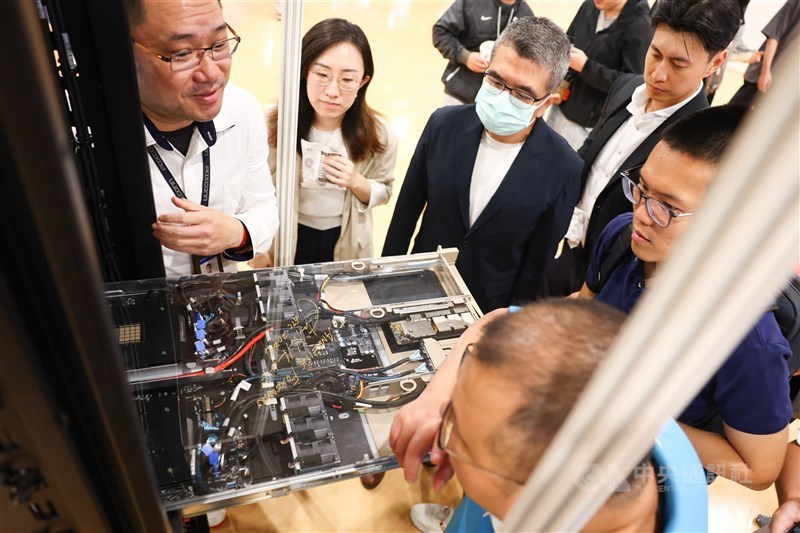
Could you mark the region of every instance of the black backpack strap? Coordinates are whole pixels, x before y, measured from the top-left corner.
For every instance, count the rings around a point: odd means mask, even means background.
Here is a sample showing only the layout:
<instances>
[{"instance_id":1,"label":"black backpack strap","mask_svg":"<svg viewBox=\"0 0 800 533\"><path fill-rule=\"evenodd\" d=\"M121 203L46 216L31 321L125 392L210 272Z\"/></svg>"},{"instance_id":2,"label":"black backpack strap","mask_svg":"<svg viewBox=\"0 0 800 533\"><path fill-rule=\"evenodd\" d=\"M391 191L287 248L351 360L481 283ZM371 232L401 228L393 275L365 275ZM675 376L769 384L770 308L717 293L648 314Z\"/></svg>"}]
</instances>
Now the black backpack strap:
<instances>
[{"instance_id":1,"label":"black backpack strap","mask_svg":"<svg viewBox=\"0 0 800 533\"><path fill-rule=\"evenodd\" d=\"M587 286L592 292L596 294L600 292L607 281L610 275L626 255L631 252L631 245L632 225L627 225L621 230L613 244L608 248L601 261L594 280L587 280Z\"/></svg>"},{"instance_id":2,"label":"black backpack strap","mask_svg":"<svg viewBox=\"0 0 800 533\"><path fill-rule=\"evenodd\" d=\"M776 308L774 311L775 318L792 351L792 355L788 363L791 374L797 372L800 367L800 279L797 275L793 275L788 284L783 290L776 302Z\"/></svg>"}]
</instances>

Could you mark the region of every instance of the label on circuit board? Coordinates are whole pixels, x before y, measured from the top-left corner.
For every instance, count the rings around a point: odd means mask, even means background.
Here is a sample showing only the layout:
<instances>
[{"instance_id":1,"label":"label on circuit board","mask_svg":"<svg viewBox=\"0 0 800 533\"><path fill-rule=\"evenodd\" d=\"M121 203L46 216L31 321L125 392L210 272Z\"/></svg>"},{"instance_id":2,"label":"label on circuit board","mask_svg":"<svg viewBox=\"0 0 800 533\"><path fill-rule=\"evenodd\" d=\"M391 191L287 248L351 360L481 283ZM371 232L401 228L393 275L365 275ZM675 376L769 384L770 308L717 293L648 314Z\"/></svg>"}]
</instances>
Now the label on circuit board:
<instances>
[{"instance_id":1,"label":"label on circuit board","mask_svg":"<svg viewBox=\"0 0 800 533\"><path fill-rule=\"evenodd\" d=\"M430 319L425 318L420 320L411 320L391 323L390 327L393 335L398 345L402 345L415 343L426 337L433 337L437 332Z\"/></svg>"}]
</instances>

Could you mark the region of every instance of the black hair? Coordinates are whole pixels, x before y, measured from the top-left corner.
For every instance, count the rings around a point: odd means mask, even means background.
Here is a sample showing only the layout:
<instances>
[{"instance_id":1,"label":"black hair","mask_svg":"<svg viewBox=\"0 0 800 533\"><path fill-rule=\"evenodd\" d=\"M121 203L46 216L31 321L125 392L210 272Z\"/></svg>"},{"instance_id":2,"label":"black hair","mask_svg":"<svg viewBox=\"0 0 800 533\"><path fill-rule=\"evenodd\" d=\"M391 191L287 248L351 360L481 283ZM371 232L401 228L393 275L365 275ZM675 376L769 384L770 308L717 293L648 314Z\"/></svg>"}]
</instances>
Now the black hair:
<instances>
[{"instance_id":1,"label":"black hair","mask_svg":"<svg viewBox=\"0 0 800 533\"><path fill-rule=\"evenodd\" d=\"M126 10L128 21L130 26L137 26L145 21L145 10L143 0L124 0L124 6Z\"/></svg>"},{"instance_id":2,"label":"black hair","mask_svg":"<svg viewBox=\"0 0 800 533\"><path fill-rule=\"evenodd\" d=\"M369 78L359 90L354 102L344 115L341 127L342 136L351 159L355 161L363 160L371 153L385 152L386 146L379 133L378 113L366 104L366 92L374 74L374 64L370 46L366 36L359 26L341 18L329 18L316 24L303 36L302 43L298 117L297 130L297 153L302 154L301 139L307 138L315 116L315 112L308 98L306 87L309 71L317 58L332 47L345 43L353 45L360 53L364 66L364 78ZM277 105L268 118L270 145L277 146Z\"/></svg>"},{"instance_id":3,"label":"black hair","mask_svg":"<svg viewBox=\"0 0 800 533\"><path fill-rule=\"evenodd\" d=\"M570 43L564 31L552 21L544 17L526 16L513 21L500 35L495 44L492 55L497 48L504 45L511 47L521 58L534 62L548 73L547 86L548 93L556 90L566 74L569 66L569 57Z\"/></svg>"},{"instance_id":4,"label":"black hair","mask_svg":"<svg viewBox=\"0 0 800 533\"><path fill-rule=\"evenodd\" d=\"M697 36L710 56L727 48L739 29L743 21L743 8L749 0L659 0L651 19L651 24L654 29L661 24L667 24L673 31L691 33Z\"/></svg>"},{"instance_id":5,"label":"black hair","mask_svg":"<svg viewBox=\"0 0 800 533\"><path fill-rule=\"evenodd\" d=\"M137 26L145 22L146 16L146 12L143 0L124 0L124 5L127 14L129 25L132 27ZM221 0L218 1L221 7Z\"/></svg>"},{"instance_id":6,"label":"black hair","mask_svg":"<svg viewBox=\"0 0 800 533\"><path fill-rule=\"evenodd\" d=\"M691 113L672 124L664 130L660 139L672 149L687 155L693 158L713 164L718 164L726 152L731 141L746 112L746 107L731 105L722 105L708 108Z\"/></svg>"}]
</instances>

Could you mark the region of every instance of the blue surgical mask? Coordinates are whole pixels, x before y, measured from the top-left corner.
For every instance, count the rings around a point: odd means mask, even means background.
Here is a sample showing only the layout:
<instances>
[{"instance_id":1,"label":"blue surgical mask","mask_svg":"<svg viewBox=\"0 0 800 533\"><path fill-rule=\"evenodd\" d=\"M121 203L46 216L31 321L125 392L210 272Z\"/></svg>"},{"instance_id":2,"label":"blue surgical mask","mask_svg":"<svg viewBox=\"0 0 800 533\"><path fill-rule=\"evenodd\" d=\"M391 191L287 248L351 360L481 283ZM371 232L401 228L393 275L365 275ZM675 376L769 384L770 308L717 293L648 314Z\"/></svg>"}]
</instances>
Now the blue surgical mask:
<instances>
[{"instance_id":1,"label":"blue surgical mask","mask_svg":"<svg viewBox=\"0 0 800 533\"><path fill-rule=\"evenodd\" d=\"M485 84L482 84L480 89L476 96L476 111L481 122L487 130L498 135L505 136L514 134L528 127L533 121L533 115L547 100L538 105L525 109L518 107L511 102L511 94L507 91L503 91L498 94L493 94L486 89Z\"/></svg>"}]
</instances>

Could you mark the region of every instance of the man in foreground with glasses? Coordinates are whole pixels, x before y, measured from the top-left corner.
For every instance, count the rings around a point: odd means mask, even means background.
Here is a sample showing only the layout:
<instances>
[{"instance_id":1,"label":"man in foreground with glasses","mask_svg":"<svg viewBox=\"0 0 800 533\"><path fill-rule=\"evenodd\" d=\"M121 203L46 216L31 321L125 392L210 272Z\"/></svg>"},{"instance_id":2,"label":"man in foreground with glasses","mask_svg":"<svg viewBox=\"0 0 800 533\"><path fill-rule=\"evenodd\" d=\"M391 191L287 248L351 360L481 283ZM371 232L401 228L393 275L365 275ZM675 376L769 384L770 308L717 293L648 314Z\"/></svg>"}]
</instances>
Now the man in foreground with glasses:
<instances>
[{"instance_id":1,"label":"man in foreground with glasses","mask_svg":"<svg viewBox=\"0 0 800 533\"><path fill-rule=\"evenodd\" d=\"M154 0L125 0L128 15L144 122L151 181L158 219L152 226L153 235L161 242L167 276L179 276L209 271L236 270L235 262L252 259L254 251L267 251L278 228L277 203L267 163L267 137L258 100L239 87L227 85L233 56L241 40L225 21L219 0L199 0L195 2L169 2Z\"/></svg>"},{"instance_id":2,"label":"man in foreground with glasses","mask_svg":"<svg viewBox=\"0 0 800 533\"><path fill-rule=\"evenodd\" d=\"M738 30L743 16L739 0L698 1L694 0L659 0L651 19L654 32L645 57L644 75L626 74L619 77L611 87L598 122L578 152L584 162L581 179L582 189L580 201L576 203L571 222L559 249L559 255L550 268L542 295L565 296L580 290L592 251L600 233L610 220L629 209L619 185L619 171L642 164L659 139L661 132L672 123L694 111L709 107L703 91L703 79L718 69L728 55L726 49Z\"/></svg>"},{"instance_id":3,"label":"man in foreground with glasses","mask_svg":"<svg viewBox=\"0 0 800 533\"><path fill-rule=\"evenodd\" d=\"M406 254L420 215L425 210L411 252L435 251L438 246L459 248L457 268L481 308L486 311L533 299L555 251L558 240L566 229L578 194L581 162L569 145L540 118L552 101L552 95L568 68L570 44L564 32L547 18L525 17L510 23L497 40L474 105L443 107L434 112L421 136L401 189L383 249L383 256Z\"/></svg>"},{"instance_id":4,"label":"man in foreground with glasses","mask_svg":"<svg viewBox=\"0 0 800 533\"><path fill-rule=\"evenodd\" d=\"M642 167L622 172L620 187L634 211L613 219L602 233L593 252L581 297L594 298L629 313L647 286L657 281L659 268L694 218L693 213L698 208L743 115L744 107L720 106L693 113L667 128ZM774 482L783 463L791 414L788 361L791 353L772 312L768 311L690 404L678 419L707 470L757 490L763 490Z\"/></svg>"},{"instance_id":5,"label":"man in foreground with glasses","mask_svg":"<svg viewBox=\"0 0 800 533\"><path fill-rule=\"evenodd\" d=\"M623 314L603 304L595 302L560 299L549 299L529 305L513 313L499 310L487 315L461 337L444 364L422 396L401 410L392 426L390 441L408 481L415 480L423 454L430 450L431 461L440 467L434 476L434 490L438 489L455 473L467 496L461 507L477 504L493 516L492 525L496 531L517 498L523 486L611 346L624 320ZM623 489L617 490L584 528L594 531L655 531L659 497L652 463L646 458L627 478ZM482 531L489 529L480 510L467 519L465 531ZM612 481L616 486L626 475ZM427 411L430 417L417 416Z\"/></svg>"}]
</instances>

